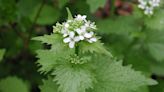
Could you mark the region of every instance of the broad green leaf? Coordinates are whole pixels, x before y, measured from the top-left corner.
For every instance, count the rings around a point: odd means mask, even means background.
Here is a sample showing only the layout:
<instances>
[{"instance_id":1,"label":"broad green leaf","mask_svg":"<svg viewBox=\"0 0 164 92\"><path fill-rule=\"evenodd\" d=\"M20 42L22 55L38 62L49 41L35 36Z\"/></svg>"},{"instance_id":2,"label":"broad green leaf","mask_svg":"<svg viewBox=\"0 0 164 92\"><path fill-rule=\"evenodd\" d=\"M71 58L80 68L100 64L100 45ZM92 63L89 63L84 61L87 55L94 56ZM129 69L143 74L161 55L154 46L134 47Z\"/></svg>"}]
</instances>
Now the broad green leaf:
<instances>
[{"instance_id":1,"label":"broad green leaf","mask_svg":"<svg viewBox=\"0 0 164 92\"><path fill-rule=\"evenodd\" d=\"M5 53L5 49L0 49L0 62L2 60Z\"/></svg>"},{"instance_id":2,"label":"broad green leaf","mask_svg":"<svg viewBox=\"0 0 164 92\"><path fill-rule=\"evenodd\" d=\"M157 30L162 30L163 32L164 28L164 25L163 27L164 23L164 16L163 18L164 14L164 10L160 9L162 10L158 10L160 11L154 13L154 16L150 17L151 18L148 17L145 21L146 26L147 26L152 29Z\"/></svg>"},{"instance_id":3,"label":"broad green leaf","mask_svg":"<svg viewBox=\"0 0 164 92\"><path fill-rule=\"evenodd\" d=\"M157 82L151 79L145 77L141 72L133 70L130 66L123 66L121 61L113 61L113 60L109 58L108 60L103 59L99 57L98 57L94 59L97 60L96 67L96 75L97 83L96 83L92 92L128 92L137 90L139 87L148 85L152 85L157 84Z\"/></svg>"},{"instance_id":4,"label":"broad green leaf","mask_svg":"<svg viewBox=\"0 0 164 92\"><path fill-rule=\"evenodd\" d=\"M145 32L146 36L145 43L145 48L149 51L152 56L153 57L158 61L164 61L164 51L163 53L164 49L164 38L163 34L164 36L164 31L159 31L155 30L151 31L153 30L149 30Z\"/></svg>"},{"instance_id":5,"label":"broad green leaf","mask_svg":"<svg viewBox=\"0 0 164 92\"><path fill-rule=\"evenodd\" d=\"M48 78L47 80L43 80L43 85L39 86L39 87L41 91L42 92L59 92L57 91L58 87L57 84L54 82L53 82L52 78Z\"/></svg>"},{"instance_id":6,"label":"broad green leaf","mask_svg":"<svg viewBox=\"0 0 164 92\"><path fill-rule=\"evenodd\" d=\"M3 92L30 92L29 89L28 85L20 79L15 77L10 77L0 80L0 90Z\"/></svg>"},{"instance_id":7,"label":"broad green leaf","mask_svg":"<svg viewBox=\"0 0 164 92\"><path fill-rule=\"evenodd\" d=\"M106 1L107 0L87 0L88 5L89 3L90 9L90 10L92 13L96 11L99 7L103 7L105 5Z\"/></svg>"},{"instance_id":8,"label":"broad green leaf","mask_svg":"<svg viewBox=\"0 0 164 92\"><path fill-rule=\"evenodd\" d=\"M69 64L71 65L67 64L63 64L65 65L60 65L56 67L54 73L53 71L53 75L55 75L54 81L56 81L59 86L59 91L64 92L86 92L86 89L93 88L93 84L95 80L94 75L87 69L88 68L84 66L86 65L79 66L78 64L77 66L75 65L76 66Z\"/></svg>"},{"instance_id":9,"label":"broad green leaf","mask_svg":"<svg viewBox=\"0 0 164 92\"><path fill-rule=\"evenodd\" d=\"M44 5L43 8L42 8L37 20L36 23L42 25L46 25L55 23L59 17L60 14L58 9L57 9L52 6L48 5ZM39 4L37 5L36 5L35 9L34 9L32 14L30 16L31 21L34 21L38 12L41 5Z\"/></svg>"}]
</instances>

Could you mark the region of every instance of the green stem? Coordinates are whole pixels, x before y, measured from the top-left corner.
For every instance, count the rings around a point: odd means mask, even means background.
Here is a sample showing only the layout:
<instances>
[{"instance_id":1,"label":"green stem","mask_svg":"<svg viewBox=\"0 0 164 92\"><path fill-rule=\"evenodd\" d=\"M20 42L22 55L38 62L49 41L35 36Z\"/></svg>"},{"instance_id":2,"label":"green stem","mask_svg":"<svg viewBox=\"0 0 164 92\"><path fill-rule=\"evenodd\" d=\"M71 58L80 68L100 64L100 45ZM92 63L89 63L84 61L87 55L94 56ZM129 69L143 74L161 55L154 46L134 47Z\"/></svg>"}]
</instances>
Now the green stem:
<instances>
[{"instance_id":1,"label":"green stem","mask_svg":"<svg viewBox=\"0 0 164 92\"><path fill-rule=\"evenodd\" d=\"M75 53L78 57L79 51L79 45L76 45L75 48Z\"/></svg>"}]
</instances>

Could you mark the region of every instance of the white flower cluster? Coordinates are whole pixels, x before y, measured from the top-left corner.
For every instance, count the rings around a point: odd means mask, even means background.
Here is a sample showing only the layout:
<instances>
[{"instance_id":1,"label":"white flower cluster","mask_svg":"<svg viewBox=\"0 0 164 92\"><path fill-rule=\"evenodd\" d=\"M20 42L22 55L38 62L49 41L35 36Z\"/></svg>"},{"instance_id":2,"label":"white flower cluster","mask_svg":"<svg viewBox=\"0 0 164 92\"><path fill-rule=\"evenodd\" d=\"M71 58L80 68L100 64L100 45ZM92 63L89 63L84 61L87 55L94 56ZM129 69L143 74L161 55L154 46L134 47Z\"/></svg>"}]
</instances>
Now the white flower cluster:
<instances>
[{"instance_id":1,"label":"white flower cluster","mask_svg":"<svg viewBox=\"0 0 164 92\"><path fill-rule=\"evenodd\" d=\"M64 38L63 41L64 43L68 43L70 48L74 48L76 43L80 41L84 41L83 40L88 42L91 43L92 43L97 41L97 39L93 31L97 29L95 23L90 21L87 21L86 19L86 15L78 15L72 20L68 20L61 25L60 25L61 27L59 31L59 33L61 33L62 34Z\"/></svg>"},{"instance_id":2,"label":"white flower cluster","mask_svg":"<svg viewBox=\"0 0 164 92\"><path fill-rule=\"evenodd\" d=\"M154 10L154 8L159 7L160 1L161 0L138 0L139 2L139 3L138 7L142 9L143 11L144 9L144 14L148 15L152 15Z\"/></svg>"}]
</instances>

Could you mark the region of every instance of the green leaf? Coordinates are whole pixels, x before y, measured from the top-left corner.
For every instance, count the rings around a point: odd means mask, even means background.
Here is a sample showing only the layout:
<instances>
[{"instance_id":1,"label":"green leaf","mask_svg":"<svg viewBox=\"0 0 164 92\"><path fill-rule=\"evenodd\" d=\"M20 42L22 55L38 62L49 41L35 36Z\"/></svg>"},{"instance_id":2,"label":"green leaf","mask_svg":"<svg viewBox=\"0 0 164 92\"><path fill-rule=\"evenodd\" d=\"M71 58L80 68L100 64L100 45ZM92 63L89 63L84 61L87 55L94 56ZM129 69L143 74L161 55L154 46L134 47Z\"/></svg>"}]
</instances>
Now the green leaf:
<instances>
[{"instance_id":1,"label":"green leaf","mask_svg":"<svg viewBox=\"0 0 164 92\"><path fill-rule=\"evenodd\" d=\"M0 49L0 62L2 60L5 53L5 49Z\"/></svg>"},{"instance_id":2,"label":"green leaf","mask_svg":"<svg viewBox=\"0 0 164 92\"><path fill-rule=\"evenodd\" d=\"M149 90L147 86L143 86L139 88L135 91L131 91L134 92L149 92Z\"/></svg>"},{"instance_id":3,"label":"green leaf","mask_svg":"<svg viewBox=\"0 0 164 92\"><path fill-rule=\"evenodd\" d=\"M61 42L62 36L58 34L50 34L52 35L47 35L35 37L32 38L32 40L41 41L43 43L51 44L55 44L59 42L60 40Z\"/></svg>"},{"instance_id":4,"label":"green leaf","mask_svg":"<svg viewBox=\"0 0 164 92\"><path fill-rule=\"evenodd\" d=\"M37 57L40 58L37 62L38 66L40 66L39 70L41 73L45 73L45 74L53 70L55 65L58 63L56 62L58 58L57 59L57 54L51 51L47 50L38 50L37 53Z\"/></svg>"},{"instance_id":5,"label":"green leaf","mask_svg":"<svg viewBox=\"0 0 164 92\"><path fill-rule=\"evenodd\" d=\"M63 43L62 36L58 34L50 34L52 35L48 35L40 36L32 38L32 40L41 41L42 43L46 43L51 45L51 49L49 50L37 50L37 56L39 59L37 62L37 63L40 67L39 71L42 73L46 73L45 74L53 70L55 65L56 65L58 60L61 59L63 59L70 55L74 53L74 49L69 49L69 47L65 44Z\"/></svg>"},{"instance_id":6,"label":"green leaf","mask_svg":"<svg viewBox=\"0 0 164 92\"><path fill-rule=\"evenodd\" d=\"M96 78L98 82L96 83L92 92L128 92L137 90L139 87L148 85L152 85L157 84L157 82L151 79L147 78L138 71L133 70L130 66L122 66L122 62L120 61L114 61L111 59L107 57L106 58L96 57L95 60L97 60L95 64L97 66L96 69ZM107 58L108 60L108 61L106 60Z\"/></svg>"},{"instance_id":7,"label":"green leaf","mask_svg":"<svg viewBox=\"0 0 164 92\"><path fill-rule=\"evenodd\" d=\"M64 92L86 92L85 90L93 87L93 84L95 80L94 76L84 65L82 66L77 65L73 66L70 64L71 65L67 64L63 64L65 65L60 65L56 67L56 69L53 73L54 76L55 74L55 79L53 80L57 82L58 85L59 83L59 91Z\"/></svg>"},{"instance_id":8,"label":"green leaf","mask_svg":"<svg viewBox=\"0 0 164 92\"><path fill-rule=\"evenodd\" d=\"M53 82L52 78L48 78L48 80L43 80L43 85L39 86L39 87L41 90L41 92L59 92L57 91L58 87L57 84L54 82Z\"/></svg>"},{"instance_id":9,"label":"green leaf","mask_svg":"<svg viewBox=\"0 0 164 92\"><path fill-rule=\"evenodd\" d=\"M55 23L59 17L60 13L58 12L60 11L55 8L49 5L44 5L40 12L40 13L37 19L36 23L42 25L46 25ZM34 9L32 14L30 16L31 21L34 21L39 10L39 8L42 6L39 4L37 5L36 5L35 9Z\"/></svg>"},{"instance_id":10,"label":"green leaf","mask_svg":"<svg viewBox=\"0 0 164 92\"><path fill-rule=\"evenodd\" d=\"M135 32L141 29L138 28L140 28L138 24L137 23L137 22L134 17L130 16L126 16L128 17L119 17L107 19L98 21L97 24L98 28L99 28L97 32L104 34L108 34L112 33L123 34L128 33Z\"/></svg>"},{"instance_id":11,"label":"green leaf","mask_svg":"<svg viewBox=\"0 0 164 92\"><path fill-rule=\"evenodd\" d=\"M136 47L132 49L128 49L130 50L128 51L127 52L125 59L126 64L132 64L134 69L138 71L142 71L145 75L150 76L151 76L152 73L150 65L151 65L151 61L153 60L149 59L150 58L146 55L145 54L145 53L143 49L139 47L140 48L136 48Z\"/></svg>"},{"instance_id":12,"label":"green leaf","mask_svg":"<svg viewBox=\"0 0 164 92\"><path fill-rule=\"evenodd\" d=\"M155 12L154 16L150 17L151 18L148 17L145 21L146 26L147 26L152 29L157 30L163 30L164 28L163 24L164 26L164 16L163 18L164 14L164 10L160 9L162 10L160 10L157 12Z\"/></svg>"},{"instance_id":13,"label":"green leaf","mask_svg":"<svg viewBox=\"0 0 164 92\"><path fill-rule=\"evenodd\" d=\"M103 44L98 41L94 43L82 42L79 44L79 48L81 53L85 53L88 52L93 53L104 54L109 56L112 57L112 54L108 51L107 51L103 45Z\"/></svg>"},{"instance_id":14,"label":"green leaf","mask_svg":"<svg viewBox=\"0 0 164 92\"><path fill-rule=\"evenodd\" d=\"M20 79L15 77L7 77L9 78L2 79L0 82L0 90L3 92L30 92L29 89L28 85Z\"/></svg>"},{"instance_id":15,"label":"green leaf","mask_svg":"<svg viewBox=\"0 0 164 92\"><path fill-rule=\"evenodd\" d=\"M103 7L105 5L106 1L107 0L87 0L87 2L90 6L90 10L92 13L96 11L99 7Z\"/></svg>"},{"instance_id":16,"label":"green leaf","mask_svg":"<svg viewBox=\"0 0 164 92\"><path fill-rule=\"evenodd\" d=\"M69 9L70 8L66 8L68 16L67 20L68 19L69 20L73 20L73 17Z\"/></svg>"},{"instance_id":17,"label":"green leaf","mask_svg":"<svg viewBox=\"0 0 164 92\"><path fill-rule=\"evenodd\" d=\"M164 61L164 51L163 53L164 49L164 38L163 34L164 36L164 31L151 30L147 30L145 34L146 34L145 44L145 48L149 51L152 56L153 57L158 61Z\"/></svg>"}]
</instances>

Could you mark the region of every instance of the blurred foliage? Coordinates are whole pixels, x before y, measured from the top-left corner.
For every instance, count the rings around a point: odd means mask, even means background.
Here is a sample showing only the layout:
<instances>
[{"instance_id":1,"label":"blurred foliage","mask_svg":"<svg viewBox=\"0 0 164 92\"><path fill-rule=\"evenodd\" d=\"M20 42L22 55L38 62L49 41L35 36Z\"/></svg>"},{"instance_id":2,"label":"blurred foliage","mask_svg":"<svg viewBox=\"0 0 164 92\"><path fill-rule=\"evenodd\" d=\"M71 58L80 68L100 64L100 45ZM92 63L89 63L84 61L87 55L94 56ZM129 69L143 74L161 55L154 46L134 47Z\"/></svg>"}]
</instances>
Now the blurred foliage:
<instances>
[{"instance_id":1,"label":"blurred foliage","mask_svg":"<svg viewBox=\"0 0 164 92\"><path fill-rule=\"evenodd\" d=\"M41 67L36 65L36 61L38 60L36 56L36 50L44 48L49 49L50 45L46 44L42 45L42 44L36 41L32 41L31 38L35 36L40 36L44 34L49 34L53 31L51 26L58 22L62 22L66 19L67 15L66 11L66 7L69 7L73 15L79 14L84 14L88 16L90 20L95 21L98 27L98 35L102 36L101 40L105 43L105 47L119 60L122 59L124 65L132 64L132 67L136 70L140 71L144 74L149 77L151 76L159 82L159 84L155 86L145 87L140 89L136 92L164 92L164 27L164 1L162 0L161 7L156 9L153 16L145 16L141 10L137 8L137 0L0 0L0 65L0 92L40 92L38 86L42 84L42 78L45 78L45 75L40 75L37 70ZM54 89L45 88L43 84L40 89L43 89L43 92L50 92ZM47 59L52 57L46 54L54 54L40 51L44 54L42 55L47 55ZM53 84L49 82L50 78L49 80L43 82L48 85L53 86ZM97 46L97 52L102 51L96 44L95 47ZM90 50L94 50L93 48L89 47L89 51ZM45 72L49 73L48 68ZM85 50L88 50L88 48L84 47ZM56 45L61 46L61 43ZM18 76L16 77L10 77L12 76ZM55 89L57 85L54 85Z\"/></svg>"}]
</instances>

